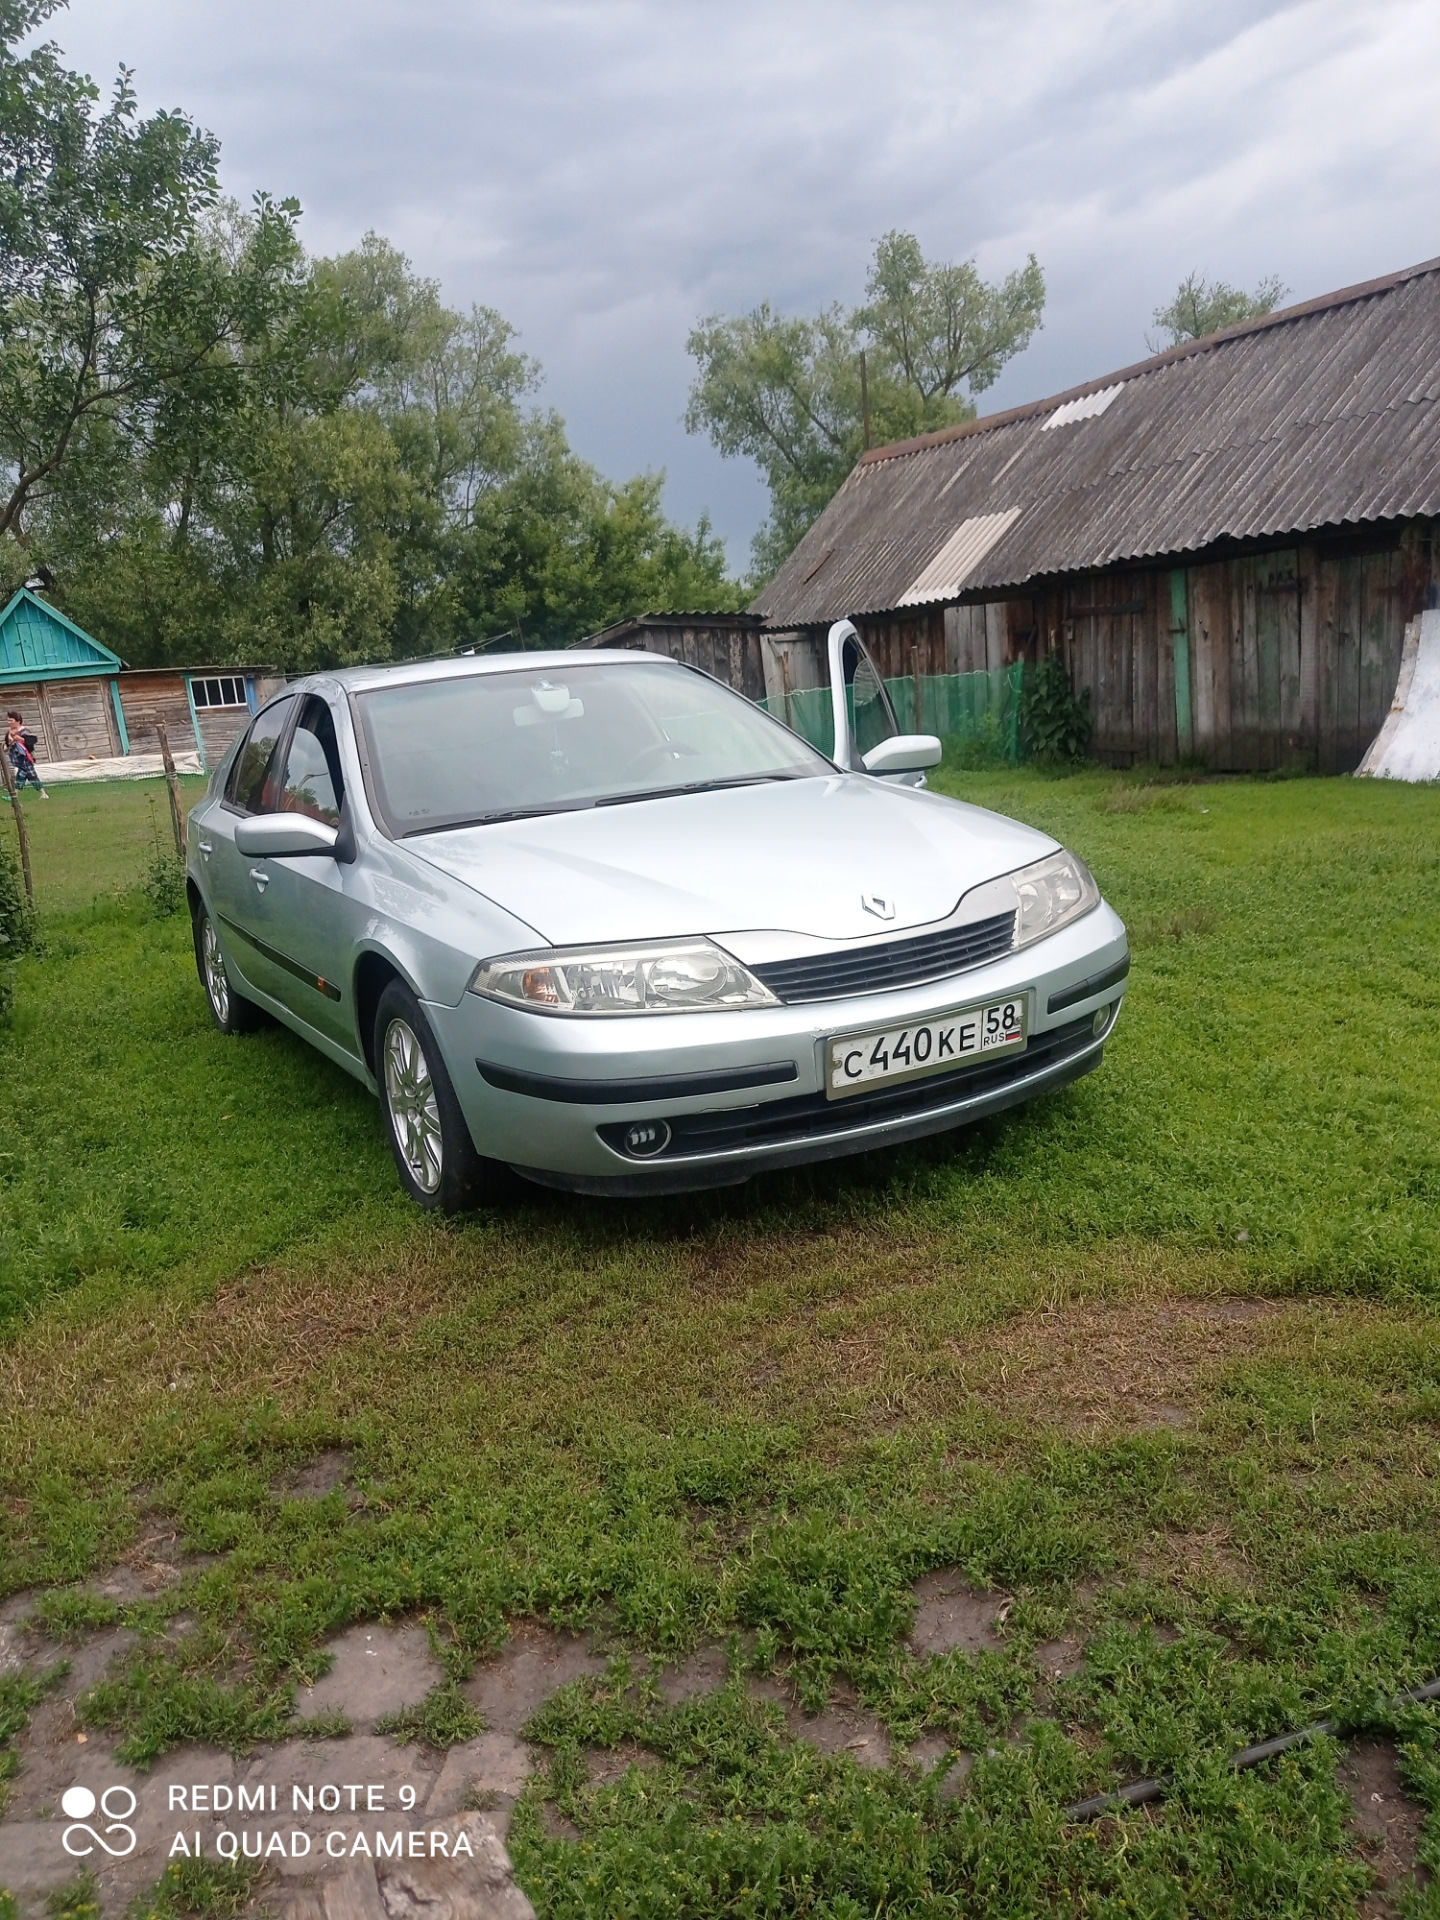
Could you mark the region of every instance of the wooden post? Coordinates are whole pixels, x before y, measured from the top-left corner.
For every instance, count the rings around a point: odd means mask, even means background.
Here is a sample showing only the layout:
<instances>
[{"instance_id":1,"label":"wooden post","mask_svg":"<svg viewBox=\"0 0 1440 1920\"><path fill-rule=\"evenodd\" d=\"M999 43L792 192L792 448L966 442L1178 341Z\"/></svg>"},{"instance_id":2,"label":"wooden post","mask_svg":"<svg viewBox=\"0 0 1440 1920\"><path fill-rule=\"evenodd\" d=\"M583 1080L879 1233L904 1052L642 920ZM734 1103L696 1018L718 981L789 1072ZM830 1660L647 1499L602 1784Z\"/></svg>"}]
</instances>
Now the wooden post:
<instances>
[{"instance_id":1,"label":"wooden post","mask_svg":"<svg viewBox=\"0 0 1440 1920\"><path fill-rule=\"evenodd\" d=\"M176 772L164 721L157 718L156 729L160 746L168 792L174 838L178 857L184 862L187 854L186 828L181 803Z\"/></svg>"},{"instance_id":2,"label":"wooden post","mask_svg":"<svg viewBox=\"0 0 1440 1920\"><path fill-rule=\"evenodd\" d=\"M27 829L8 750L0 747L0 769L3 773L6 790L13 809L20 849L23 877L27 903L33 912L35 901L31 858Z\"/></svg>"},{"instance_id":3,"label":"wooden post","mask_svg":"<svg viewBox=\"0 0 1440 1920\"><path fill-rule=\"evenodd\" d=\"M914 719L914 733L919 734L924 733L923 699L923 686L921 670L921 651L918 644L912 647L912 664Z\"/></svg>"},{"instance_id":4,"label":"wooden post","mask_svg":"<svg viewBox=\"0 0 1440 1920\"><path fill-rule=\"evenodd\" d=\"M777 649L776 652L781 675L783 716L784 724L788 727L793 727L791 707L791 693L788 649L784 650Z\"/></svg>"}]
</instances>

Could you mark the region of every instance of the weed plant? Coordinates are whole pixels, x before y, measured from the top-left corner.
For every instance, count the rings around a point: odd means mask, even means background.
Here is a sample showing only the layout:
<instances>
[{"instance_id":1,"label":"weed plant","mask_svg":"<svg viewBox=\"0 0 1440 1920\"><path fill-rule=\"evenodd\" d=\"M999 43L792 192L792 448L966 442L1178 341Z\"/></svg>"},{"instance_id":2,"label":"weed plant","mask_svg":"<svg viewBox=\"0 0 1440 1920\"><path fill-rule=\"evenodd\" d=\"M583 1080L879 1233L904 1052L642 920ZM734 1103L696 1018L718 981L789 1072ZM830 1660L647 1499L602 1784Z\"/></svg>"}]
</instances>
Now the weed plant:
<instances>
[{"instance_id":1,"label":"weed plant","mask_svg":"<svg viewBox=\"0 0 1440 1920\"><path fill-rule=\"evenodd\" d=\"M1079 697L1074 692L1060 651L1048 652L1034 669L1027 668L1020 700L1020 732L1027 754L1038 766L1074 768L1084 762L1088 752L1093 725L1088 687Z\"/></svg>"}]
</instances>

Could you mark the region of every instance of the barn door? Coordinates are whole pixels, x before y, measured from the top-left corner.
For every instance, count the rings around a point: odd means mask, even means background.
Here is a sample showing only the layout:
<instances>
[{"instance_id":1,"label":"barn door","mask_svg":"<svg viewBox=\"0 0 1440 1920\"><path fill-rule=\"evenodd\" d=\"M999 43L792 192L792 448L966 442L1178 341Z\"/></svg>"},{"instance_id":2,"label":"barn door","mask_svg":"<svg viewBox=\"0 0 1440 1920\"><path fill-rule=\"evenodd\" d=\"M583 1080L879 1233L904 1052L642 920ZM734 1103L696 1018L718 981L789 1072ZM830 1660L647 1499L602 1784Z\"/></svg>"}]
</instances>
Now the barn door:
<instances>
[{"instance_id":1,"label":"barn door","mask_svg":"<svg viewBox=\"0 0 1440 1920\"><path fill-rule=\"evenodd\" d=\"M1236 562L1238 614L1234 635L1230 679L1232 738L1235 765L1242 770L1266 770L1280 767L1299 757L1303 750L1300 691L1300 587L1297 552L1288 551Z\"/></svg>"},{"instance_id":2,"label":"barn door","mask_svg":"<svg viewBox=\"0 0 1440 1920\"><path fill-rule=\"evenodd\" d=\"M45 690L45 701L57 760L65 761L104 758L118 753L119 747L114 735L107 684L101 678L49 683Z\"/></svg>"}]
</instances>

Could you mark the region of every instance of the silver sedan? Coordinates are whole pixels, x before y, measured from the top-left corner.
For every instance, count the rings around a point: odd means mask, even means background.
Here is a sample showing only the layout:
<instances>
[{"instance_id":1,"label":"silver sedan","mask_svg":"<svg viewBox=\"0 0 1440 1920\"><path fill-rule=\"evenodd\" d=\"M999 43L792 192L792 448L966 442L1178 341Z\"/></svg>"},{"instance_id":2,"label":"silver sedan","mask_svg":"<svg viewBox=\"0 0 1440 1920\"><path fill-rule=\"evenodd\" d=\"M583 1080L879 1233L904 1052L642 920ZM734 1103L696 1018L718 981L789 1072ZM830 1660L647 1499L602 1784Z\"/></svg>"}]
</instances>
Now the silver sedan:
<instances>
[{"instance_id":1,"label":"silver sedan","mask_svg":"<svg viewBox=\"0 0 1440 1920\"><path fill-rule=\"evenodd\" d=\"M737 694L682 663L637 652L564 652L348 670L295 682L259 712L215 774L191 821L188 885L199 974L218 1027L237 1034L273 1016L376 1091L402 1183L421 1206L451 1210L485 1201L509 1169L544 1185L605 1195L675 1192L742 1181L758 1171L859 1152L953 1128L1071 1082L1099 1064L1126 986L1126 932L1079 857L1030 827L923 789L940 743L897 733L884 701L869 696L856 640L830 759ZM862 752L856 714L879 736Z\"/></svg>"}]
</instances>

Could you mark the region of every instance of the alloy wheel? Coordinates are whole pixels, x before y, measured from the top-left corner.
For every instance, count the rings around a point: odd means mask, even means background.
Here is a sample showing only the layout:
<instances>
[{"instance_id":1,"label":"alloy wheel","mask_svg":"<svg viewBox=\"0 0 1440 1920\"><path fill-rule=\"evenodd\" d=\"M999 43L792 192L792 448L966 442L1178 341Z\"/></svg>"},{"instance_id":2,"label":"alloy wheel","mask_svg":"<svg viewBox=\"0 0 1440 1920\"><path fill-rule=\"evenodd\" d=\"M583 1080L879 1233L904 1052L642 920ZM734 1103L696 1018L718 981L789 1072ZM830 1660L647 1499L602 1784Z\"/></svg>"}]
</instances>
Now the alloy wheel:
<instances>
[{"instance_id":1,"label":"alloy wheel","mask_svg":"<svg viewBox=\"0 0 1440 1920\"><path fill-rule=\"evenodd\" d=\"M440 1186L443 1168L443 1141L438 1101L425 1054L417 1035L405 1019L393 1018L384 1033L383 1066L388 1105L395 1137L407 1170L422 1192L433 1195Z\"/></svg>"},{"instance_id":2,"label":"alloy wheel","mask_svg":"<svg viewBox=\"0 0 1440 1920\"><path fill-rule=\"evenodd\" d=\"M203 920L201 939L203 968L206 988L216 1019L223 1026L227 1025L230 1015L230 990L218 939L212 922L207 914Z\"/></svg>"}]
</instances>

